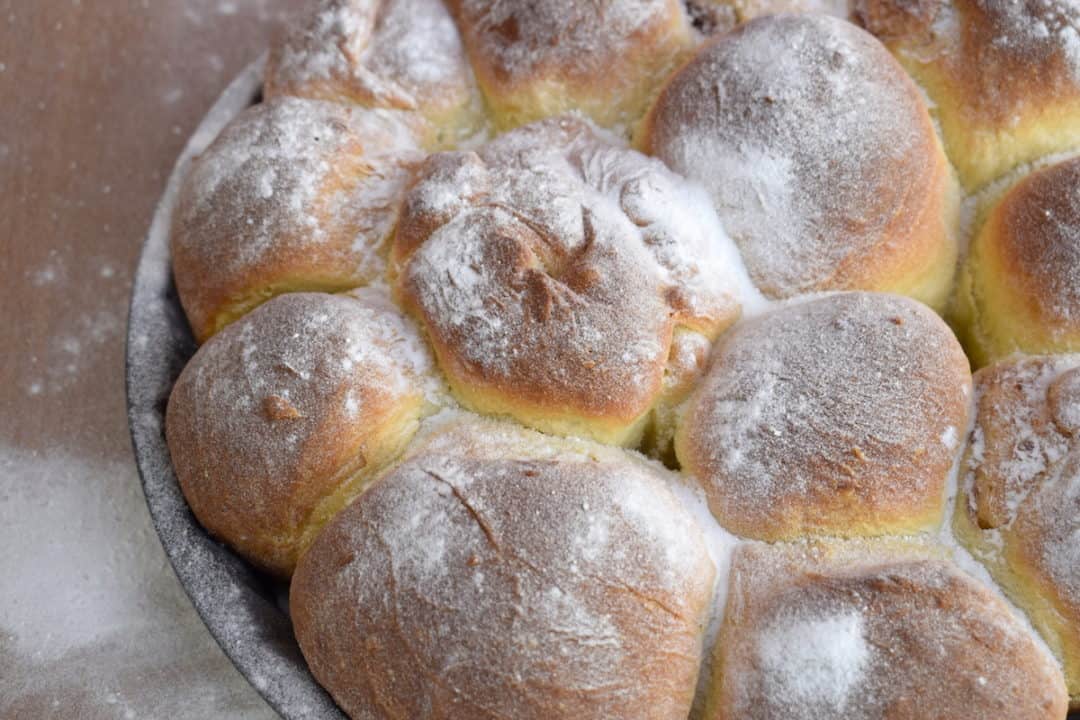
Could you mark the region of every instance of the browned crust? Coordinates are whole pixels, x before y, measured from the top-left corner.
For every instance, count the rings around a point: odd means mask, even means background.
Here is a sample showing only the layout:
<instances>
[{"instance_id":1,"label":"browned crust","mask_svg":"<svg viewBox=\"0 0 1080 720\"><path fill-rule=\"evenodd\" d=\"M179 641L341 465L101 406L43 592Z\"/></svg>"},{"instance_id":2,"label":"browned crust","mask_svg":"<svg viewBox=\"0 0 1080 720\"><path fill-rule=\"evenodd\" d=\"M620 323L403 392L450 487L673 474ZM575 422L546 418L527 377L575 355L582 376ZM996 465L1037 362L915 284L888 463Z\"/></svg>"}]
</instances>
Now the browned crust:
<instances>
[{"instance_id":1,"label":"browned crust","mask_svg":"<svg viewBox=\"0 0 1080 720\"><path fill-rule=\"evenodd\" d=\"M636 121L644 110L656 87L691 47L690 25L680 0L609 0L599 3L570 0L486 2L482 0L448 0L448 4L455 13L476 74L501 127L507 128L577 108L601 124Z\"/></svg>"},{"instance_id":2,"label":"browned crust","mask_svg":"<svg viewBox=\"0 0 1080 720\"><path fill-rule=\"evenodd\" d=\"M189 505L205 527L259 567L286 578L317 523L325 522L319 506L351 483L356 476L370 476L414 428L423 402L420 390L398 370L402 366L373 324L395 316L390 303L349 297L298 293L275 298L220 333L199 349L175 383L167 408L166 433L175 472Z\"/></svg>"},{"instance_id":3,"label":"browned crust","mask_svg":"<svg viewBox=\"0 0 1080 720\"><path fill-rule=\"evenodd\" d=\"M994 211L998 221L992 225L996 234L979 241L993 244L1005 276L998 279L1010 287L1014 297L1022 300L1033 316L1053 334L1080 335L1080 182L1080 158L1073 158L1033 173L1013 187Z\"/></svg>"},{"instance_id":4,"label":"browned crust","mask_svg":"<svg viewBox=\"0 0 1080 720\"><path fill-rule=\"evenodd\" d=\"M855 17L890 48L930 95L949 153L966 188L976 190L1018 166L1070 148L1080 141L1080 15L1074 5L1056 0L1022 0L1018 2L983 2L979 0L856 0Z\"/></svg>"},{"instance_id":5,"label":"browned crust","mask_svg":"<svg viewBox=\"0 0 1080 720\"><path fill-rule=\"evenodd\" d=\"M687 137L698 138L733 162L753 139L770 157L790 161L795 169L789 184L805 203L786 215L817 216L812 226L802 229L800 257L806 256L806 245L819 250L809 253L811 262L784 258L780 243L790 216L773 225L776 215L765 212L749 227L731 215L724 192L714 191L721 218L742 247L753 282L770 298L784 298L816 291L864 289L910 294L937 307L943 307L955 264L957 220L955 181L921 93L901 66L869 35L836 18L779 14L751 20L706 46L668 80L638 131L639 145L680 171L714 189L730 182L722 167L695 168L692 159L684 161L677 145ZM801 37L804 32L812 38L808 46L834 39L850 43L860 57L862 75L836 69L834 74L861 85L860 93L882 93L871 102L889 105L890 115L863 123L852 132L876 133L874 157L848 149L856 138L843 140L834 156L800 158L801 147L842 131L827 92L798 98L774 98L750 79L759 75L745 65L761 61L758 37ZM906 152L888 157L883 149L912 138ZM833 77L828 70L819 78L807 76L807 82ZM808 84L802 91L811 94L821 90ZM744 207L763 200L746 197ZM829 257L816 268L813 259Z\"/></svg>"},{"instance_id":6,"label":"browned crust","mask_svg":"<svg viewBox=\"0 0 1080 720\"><path fill-rule=\"evenodd\" d=\"M974 0L857 0L855 14L870 32L909 57L939 67L949 85L952 97L935 99L955 107L964 119L976 126L1001 128L1016 124L1017 115L1025 115L1049 104L1080 99L1080 84L1070 68L1065 45L1056 43L1046 34L1043 42L1018 43L1015 34L1016 23L1056 23L1055 3L1024 2L1019 4L978 2ZM935 21L960 30L955 35L936 30ZM1008 16L1012 10L1019 14L1015 19Z\"/></svg>"},{"instance_id":7,"label":"browned crust","mask_svg":"<svg viewBox=\"0 0 1080 720\"><path fill-rule=\"evenodd\" d=\"M1059 669L1000 598L952 565L923 551L891 548L834 551L745 545L736 550L726 615L717 646L717 675L707 720L771 720L778 717L814 717L801 694L768 674L768 663L758 656L762 638L794 619L857 618L865 655L860 673L850 689L840 716L837 708L817 706L819 717L964 720L974 717L1007 720L1060 720L1067 713L1067 696ZM819 663L833 659L827 647ZM829 697L835 688L816 688ZM806 667L807 672L820 672L820 666Z\"/></svg>"},{"instance_id":8,"label":"browned crust","mask_svg":"<svg viewBox=\"0 0 1080 720\"><path fill-rule=\"evenodd\" d=\"M1080 566L1075 556L1076 538L1080 536L1080 459L1077 433L1080 428L1080 355L1017 358L982 369L975 376L978 404L974 438L966 459L966 473L954 523L961 540L990 567L993 574L1047 638L1064 663L1074 703L1080 696Z\"/></svg>"},{"instance_id":9,"label":"browned crust","mask_svg":"<svg viewBox=\"0 0 1080 720\"><path fill-rule=\"evenodd\" d=\"M179 191L170 240L173 269L180 298L197 339L202 342L238 316L280 292L307 290L336 291L364 285L383 273L386 241L396 221L400 200L419 157L409 126L395 115L353 109L333 103L283 98L251 107L240 114L193 164Z\"/></svg>"},{"instance_id":10,"label":"browned crust","mask_svg":"<svg viewBox=\"0 0 1080 720\"><path fill-rule=\"evenodd\" d=\"M290 606L297 638L315 676L353 718L445 718L449 720L585 720L617 717L626 720L684 720L689 710L697 676L713 572L699 533L657 476L634 463L576 456L541 458L512 451L500 459L426 453L411 458L382 479L331 523L301 560L291 588ZM658 521L686 536L675 559L654 532ZM655 505L655 520L636 515L636 502Z\"/></svg>"},{"instance_id":11,"label":"browned crust","mask_svg":"<svg viewBox=\"0 0 1080 720\"><path fill-rule=\"evenodd\" d=\"M601 199L596 186L614 185L624 205L616 211L629 218L637 182L667 182L669 173L660 164L603 140L588 123L564 116L521 128L474 153L443 153L428 157L406 202L392 253L396 292L403 306L422 322L453 388L466 405L484 412L512 414L524 423L562 434L591 434L601 440L623 442L618 435L642 419L660 395L675 328L683 326L712 338L736 319L739 312L733 289L703 291L680 280L659 281L657 260L637 236L651 221L642 218L640 228L621 218L600 217L594 206L614 201ZM580 178L574 163L589 164L592 157L605 171L600 177ZM531 179L529 158L550 151L555 151L537 162L545 173ZM685 240L679 236L663 240L676 247ZM567 228L577 222L582 238ZM514 189L527 182L524 193Z\"/></svg>"},{"instance_id":12,"label":"browned crust","mask_svg":"<svg viewBox=\"0 0 1080 720\"><path fill-rule=\"evenodd\" d=\"M416 112L432 124L422 130L436 147L454 143L459 135L479 130L481 111L479 97L472 71L453 20L441 0L323 0L313 5L310 15L272 46L265 76L265 97L289 96L359 103L368 107Z\"/></svg>"},{"instance_id":13,"label":"browned crust","mask_svg":"<svg viewBox=\"0 0 1080 720\"><path fill-rule=\"evenodd\" d=\"M701 484L720 523L738 534L771 541L808 535L875 535L924 529L940 520L945 480L954 461L967 420L971 377L966 358L949 328L928 308L903 297L866 293L843 293L784 306L736 327L718 346L707 374L681 420L675 446L682 467Z\"/></svg>"}]
</instances>

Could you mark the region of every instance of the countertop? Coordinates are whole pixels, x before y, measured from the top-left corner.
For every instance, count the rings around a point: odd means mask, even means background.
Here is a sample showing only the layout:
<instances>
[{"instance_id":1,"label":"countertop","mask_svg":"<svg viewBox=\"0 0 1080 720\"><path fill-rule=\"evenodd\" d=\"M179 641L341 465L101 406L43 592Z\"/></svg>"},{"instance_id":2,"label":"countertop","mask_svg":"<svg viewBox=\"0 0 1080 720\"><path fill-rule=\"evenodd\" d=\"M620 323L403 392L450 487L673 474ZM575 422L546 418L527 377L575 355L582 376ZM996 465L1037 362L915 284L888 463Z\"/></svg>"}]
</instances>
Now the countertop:
<instances>
[{"instance_id":1,"label":"countertop","mask_svg":"<svg viewBox=\"0 0 1080 720\"><path fill-rule=\"evenodd\" d=\"M208 107L234 75L261 52L297 3L281 0L0 0L0 491L0 718L276 718L220 651L196 615L167 562L147 513L130 449L123 385L124 333L132 273L152 212L177 154Z\"/></svg>"}]
</instances>

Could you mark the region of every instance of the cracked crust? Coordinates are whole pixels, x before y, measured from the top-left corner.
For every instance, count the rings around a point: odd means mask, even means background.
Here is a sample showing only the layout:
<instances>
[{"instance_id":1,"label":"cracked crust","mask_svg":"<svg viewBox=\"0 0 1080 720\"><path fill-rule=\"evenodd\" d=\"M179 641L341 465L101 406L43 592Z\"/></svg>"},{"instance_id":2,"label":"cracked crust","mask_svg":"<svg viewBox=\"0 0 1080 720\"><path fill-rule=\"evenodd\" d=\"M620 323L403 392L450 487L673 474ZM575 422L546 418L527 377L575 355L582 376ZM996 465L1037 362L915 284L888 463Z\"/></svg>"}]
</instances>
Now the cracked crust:
<instances>
[{"instance_id":1,"label":"cracked crust","mask_svg":"<svg viewBox=\"0 0 1080 720\"><path fill-rule=\"evenodd\" d=\"M457 398L476 412L510 415L527 425L558 434L581 435L606 442L636 445L655 405L666 396L665 373L676 345L677 328L712 340L738 317L743 289L735 272L737 262L703 193L655 161L626 148L582 120L563 117L536 123L507 134L474 152L441 153L428 158L406 202L393 251L396 292L404 307L422 322Z\"/></svg>"},{"instance_id":2,"label":"cracked crust","mask_svg":"<svg viewBox=\"0 0 1080 720\"><path fill-rule=\"evenodd\" d=\"M302 559L293 581L290 604L296 634L314 675L354 719L410 718L550 720L685 720L693 698L714 574L700 531L665 485L664 471L609 449L578 441L561 441L490 420L459 423L429 440L375 484L326 528Z\"/></svg>"}]
</instances>

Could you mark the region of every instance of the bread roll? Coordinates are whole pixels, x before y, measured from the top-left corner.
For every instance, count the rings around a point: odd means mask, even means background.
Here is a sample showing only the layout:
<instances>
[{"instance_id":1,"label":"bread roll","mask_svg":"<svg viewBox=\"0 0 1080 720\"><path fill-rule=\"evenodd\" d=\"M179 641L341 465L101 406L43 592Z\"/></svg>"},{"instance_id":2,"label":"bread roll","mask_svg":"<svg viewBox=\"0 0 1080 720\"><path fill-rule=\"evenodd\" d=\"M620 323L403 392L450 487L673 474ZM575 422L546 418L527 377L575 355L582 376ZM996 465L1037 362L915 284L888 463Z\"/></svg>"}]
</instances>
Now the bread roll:
<instances>
[{"instance_id":1,"label":"bread roll","mask_svg":"<svg viewBox=\"0 0 1080 720\"><path fill-rule=\"evenodd\" d=\"M770 298L786 298L814 291L858 289L905 293L940 310L945 306L956 267L959 197L956 184L919 91L879 41L847 22L823 15L781 15L752 20L708 45L667 83L638 133L640 147L708 189L724 227L739 246L755 284Z\"/></svg>"},{"instance_id":2,"label":"bread roll","mask_svg":"<svg viewBox=\"0 0 1080 720\"><path fill-rule=\"evenodd\" d=\"M274 298L203 345L178 378L168 403L166 429L169 448L179 483L195 516L211 532L257 566L284 578L291 573L298 557L324 523L360 492L366 483L401 450L438 397L431 360L419 335L384 296L367 289L343 296L297 293Z\"/></svg>"},{"instance_id":3,"label":"bread roll","mask_svg":"<svg viewBox=\"0 0 1080 720\"><path fill-rule=\"evenodd\" d=\"M851 14L850 0L683 0L693 26L705 37L716 35L729 30L738 25L759 17L784 13L821 13L847 19Z\"/></svg>"},{"instance_id":4,"label":"bread roll","mask_svg":"<svg viewBox=\"0 0 1080 720\"><path fill-rule=\"evenodd\" d=\"M743 536L771 541L817 535L864 536L925 530L941 521L945 483L968 423L971 376L964 353L950 330L931 310L907 298L871 293L842 293L785 305L740 324L720 341L703 382L688 403L677 432L675 449L682 468L704 488L713 514L725 528Z\"/></svg>"},{"instance_id":5,"label":"bread roll","mask_svg":"<svg viewBox=\"0 0 1080 720\"><path fill-rule=\"evenodd\" d=\"M292 583L290 605L295 632L314 675L353 719L410 718L552 720L685 720L693 697L714 573L700 530L667 487L665 472L611 449L557 439L488 421L452 426L389 472L331 523L302 558Z\"/></svg>"},{"instance_id":6,"label":"bread roll","mask_svg":"<svg viewBox=\"0 0 1080 720\"><path fill-rule=\"evenodd\" d=\"M253 106L239 115L192 165L180 188L171 233L171 253L177 290L195 336L201 342L269 298L285 292L343 290L366 284L384 274L386 245L396 223L402 197L414 167L422 158L406 119L395 113L354 109L334 103L284 98Z\"/></svg>"},{"instance_id":7,"label":"bread roll","mask_svg":"<svg viewBox=\"0 0 1080 720\"><path fill-rule=\"evenodd\" d=\"M966 188L974 190L1021 164L1080 144L1080 8L1068 0L1033 0L1029 2L974 2L970 0L855 0L855 14L865 27L884 41L930 96L950 155Z\"/></svg>"},{"instance_id":8,"label":"bread roll","mask_svg":"<svg viewBox=\"0 0 1080 720\"><path fill-rule=\"evenodd\" d=\"M753 294L703 192L654 161L628 149L582 120L565 117L535 123L507 134L474 152L442 153L428 158L406 202L393 250L397 297L423 324L458 400L477 412L509 416L545 432L580 436L617 444L636 445L652 419L651 412L686 391L685 377L698 373L709 341L738 318L741 298Z\"/></svg>"},{"instance_id":9,"label":"bread roll","mask_svg":"<svg viewBox=\"0 0 1080 720\"><path fill-rule=\"evenodd\" d=\"M1080 440L1080 355L1015 359L976 372L977 415L954 521L957 537L984 563L1019 606L1023 608L1064 663L1073 704L1080 709Z\"/></svg>"},{"instance_id":10,"label":"bread roll","mask_svg":"<svg viewBox=\"0 0 1080 720\"><path fill-rule=\"evenodd\" d=\"M320 0L304 22L296 24L282 40L274 45L266 71L264 93L269 98L285 95L358 103L362 106L415 112L425 120L421 137L427 147L449 147L479 130L484 124L482 103L454 21L441 0Z\"/></svg>"},{"instance_id":11,"label":"bread roll","mask_svg":"<svg viewBox=\"0 0 1080 720\"><path fill-rule=\"evenodd\" d=\"M892 543L883 547L834 547L826 545L775 547L748 545L736 549L725 617L716 650L714 683L705 720L819 720L832 717L847 720L967 720L978 717L999 720L1062 720L1067 712L1067 698L1059 667L998 596L931 550Z\"/></svg>"},{"instance_id":12,"label":"bread roll","mask_svg":"<svg viewBox=\"0 0 1080 720\"><path fill-rule=\"evenodd\" d=\"M598 3L575 0L500 0L447 0L457 17L476 75L498 127L504 130L572 110L580 111L603 126L626 125L639 119L663 80L691 47L693 33L680 0L607 0Z\"/></svg>"},{"instance_id":13,"label":"bread roll","mask_svg":"<svg viewBox=\"0 0 1080 720\"><path fill-rule=\"evenodd\" d=\"M1054 164L1027 176L1009 190L991 207L971 246L960 275L955 313L966 347L977 367L1019 352L1032 354L1080 351L1080 171L1080 157Z\"/></svg>"}]
</instances>

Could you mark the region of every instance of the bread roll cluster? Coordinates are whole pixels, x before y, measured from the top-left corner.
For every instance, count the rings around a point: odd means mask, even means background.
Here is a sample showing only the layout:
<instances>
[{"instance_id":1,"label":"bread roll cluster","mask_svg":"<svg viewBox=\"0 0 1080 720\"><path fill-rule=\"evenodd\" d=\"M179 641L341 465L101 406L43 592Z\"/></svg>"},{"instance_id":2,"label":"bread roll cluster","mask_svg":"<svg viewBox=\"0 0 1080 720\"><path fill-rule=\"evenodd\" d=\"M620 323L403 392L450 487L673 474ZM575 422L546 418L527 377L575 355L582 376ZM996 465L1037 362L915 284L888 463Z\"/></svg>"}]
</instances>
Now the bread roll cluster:
<instances>
[{"instance_id":1,"label":"bread roll cluster","mask_svg":"<svg viewBox=\"0 0 1080 720\"><path fill-rule=\"evenodd\" d=\"M289 614L311 671L352 719L737 720L796 718L1061 720L1080 694L1080 355L1080 269L1080 165L1071 157L1079 15L1068 0L1036 0L1022 4L864 0L837 3L706 0L323 0L272 49L261 103L243 111L191 166L177 199L170 246L179 297L200 347L178 378L168 405L166 431L179 484L201 524L245 558L290 587Z\"/></svg>"}]
</instances>

